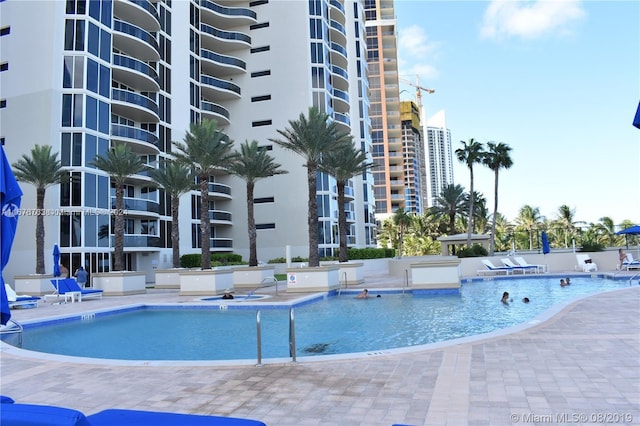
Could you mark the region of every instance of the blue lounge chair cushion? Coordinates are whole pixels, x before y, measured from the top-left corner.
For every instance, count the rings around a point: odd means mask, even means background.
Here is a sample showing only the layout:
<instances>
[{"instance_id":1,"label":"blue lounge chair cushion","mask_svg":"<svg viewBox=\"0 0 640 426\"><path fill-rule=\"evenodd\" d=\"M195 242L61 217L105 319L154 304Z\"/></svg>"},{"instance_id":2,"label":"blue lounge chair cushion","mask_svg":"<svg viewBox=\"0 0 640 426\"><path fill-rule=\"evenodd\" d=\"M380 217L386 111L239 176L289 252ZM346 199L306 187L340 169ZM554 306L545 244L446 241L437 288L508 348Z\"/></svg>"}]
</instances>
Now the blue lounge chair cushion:
<instances>
[{"instance_id":1,"label":"blue lounge chair cushion","mask_svg":"<svg viewBox=\"0 0 640 426\"><path fill-rule=\"evenodd\" d=\"M4 426L91 426L85 415L78 411L60 407L39 405L23 404L17 404L3 404L0 409L0 423Z\"/></svg>"},{"instance_id":2,"label":"blue lounge chair cushion","mask_svg":"<svg viewBox=\"0 0 640 426\"><path fill-rule=\"evenodd\" d=\"M217 416L213 416L145 411L116 409L108 409L92 415L88 416L91 426L109 426L113 425L124 426L152 425L157 426L173 426L177 425L186 426L212 426L216 425L243 426L267 426L263 422L247 419Z\"/></svg>"},{"instance_id":3,"label":"blue lounge chair cushion","mask_svg":"<svg viewBox=\"0 0 640 426\"><path fill-rule=\"evenodd\" d=\"M0 395L0 403L5 404L11 404L15 402L12 398L9 397L4 395Z\"/></svg>"},{"instance_id":4,"label":"blue lounge chair cushion","mask_svg":"<svg viewBox=\"0 0 640 426\"><path fill-rule=\"evenodd\" d=\"M81 293L83 297L96 296L102 296L103 290L93 289L84 289L79 286L75 279L71 278L57 280L55 279L50 281L55 287L57 286L59 294L64 294L70 292L76 292Z\"/></svg>"}]
</instances>

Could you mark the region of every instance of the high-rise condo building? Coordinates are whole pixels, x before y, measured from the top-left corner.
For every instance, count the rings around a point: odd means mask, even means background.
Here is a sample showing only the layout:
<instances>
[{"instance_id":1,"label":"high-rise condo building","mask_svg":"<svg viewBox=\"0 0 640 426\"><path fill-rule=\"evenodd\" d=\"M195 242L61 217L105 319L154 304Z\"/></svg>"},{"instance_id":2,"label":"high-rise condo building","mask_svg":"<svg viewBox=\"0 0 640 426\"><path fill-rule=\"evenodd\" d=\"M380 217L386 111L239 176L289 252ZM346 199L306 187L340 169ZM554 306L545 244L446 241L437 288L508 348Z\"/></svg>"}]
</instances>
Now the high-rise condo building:
<instances>
[{"instance_id":1,"label":"high-rise condo building","mask_svg":"<svg viewBox=\"0 0 640 426\"><path fill-rule=\"evenodd\" d=\"M426 169L425 165L426 161L421 120L421 113L417 104L411 101L400 101L400 107L402 131L403 159L404 157L403 167L405 178L405 211L409 213L422 214L427 207L427 186Z\"/></svg>"},{"instance_id":2,"label":"high-rise condo building","mask_svg":"<svg viewBox=\"0 0 640 426\"><path fill-rule=\"evenodd\" d=\"M109 270L112 264L113 224L108 213L114 205L114 188L108 175L93 166L92 161L115 144L126 144L150 167L158 167L160 160L171 159L172 141L182 140L191 123L213 118L235 144L255 140L290 173L257 181L254 197L259 260L284 257L288 245L293 256L308 255L307 215L307 183L304 159L268 141L314 105L353 135L354 144L369 154L372 148L364 5L358 0L269 1L191 0L103 0L31 1L7 0L0 3L0 134L10 162L15 162L35 145L51 145L73 180L47 188L45 206L52 214L45 216L45 253L59 243L62 263L72 271L82 264L93 272ZM170 200L145 172L130 177L125 187L125 250L127 270L147 271L147 281L153 281L153 268L171 268ZM337 206L335 179L320 173L317 186L320 256L338 253L338 208L347 209L349 246L375 247L373 176L369 172L348 181L346 206ZM211 252L236 252L248 258L247 214L245 182L222 172L210 176ZM22 216L6 276L33 273L35 254L34 217ZM192 191L180 198L180 253L199 253L199 192ZM23 183L23 209L36 207L35 188ZM47 271L52 271L52 260L45 256Z\"/></svg>"},{"instance_id":3,"label":"high-rise condo building","mask_svg":"<svg viewBox=\"0 0 640 426\"><path fill-rule=\"evenodd\" d=\"M445 186L453 183L453 162L450 130L446 127L445 111L441 110L427 120L426 130L427 134L426 140L427 162L429 189L428 194L429 206L433 206L434 198L440 195Z\"/></svg>"}]
</instances>

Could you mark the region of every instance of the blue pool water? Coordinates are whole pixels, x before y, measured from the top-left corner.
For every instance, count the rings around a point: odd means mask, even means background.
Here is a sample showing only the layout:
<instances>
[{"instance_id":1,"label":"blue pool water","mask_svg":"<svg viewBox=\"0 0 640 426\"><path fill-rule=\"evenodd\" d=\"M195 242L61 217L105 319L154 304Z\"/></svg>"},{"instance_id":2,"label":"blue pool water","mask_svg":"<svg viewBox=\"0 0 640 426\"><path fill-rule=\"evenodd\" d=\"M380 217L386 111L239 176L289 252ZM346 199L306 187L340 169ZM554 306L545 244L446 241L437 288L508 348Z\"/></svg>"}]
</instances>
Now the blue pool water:
<instances>
[{"instance_id":1,"label":"blue pool water","mask_svg":"<svg viewBox=\"0 0 640 426\"><path fill-rule=\"evenodd\" d=\"M463 284L459 294L417 295L384 292L378 299L374 288L369 299L354 299L355 292L321 298L316 301L294 307L297 356L307 356L376 351L431 343L484 333L526 322L555 304L589 294L625 287L627 282L575 277L570 287L560 288L557 278L491 280ZM238 309L214 307L196 308L158 306L64 322L58 322L51 325L25 327L23 349L59 354L87 357L133 360L213 360L256 359L256 311L260 309L263 358L289 358L289 306L263 304L251 306L247 302L237 305ZM503 291L508 291L514 302L506 306L499 302ZM527 305L520 300L527 296L531 301Z\"/></svg>"}]
</instances>

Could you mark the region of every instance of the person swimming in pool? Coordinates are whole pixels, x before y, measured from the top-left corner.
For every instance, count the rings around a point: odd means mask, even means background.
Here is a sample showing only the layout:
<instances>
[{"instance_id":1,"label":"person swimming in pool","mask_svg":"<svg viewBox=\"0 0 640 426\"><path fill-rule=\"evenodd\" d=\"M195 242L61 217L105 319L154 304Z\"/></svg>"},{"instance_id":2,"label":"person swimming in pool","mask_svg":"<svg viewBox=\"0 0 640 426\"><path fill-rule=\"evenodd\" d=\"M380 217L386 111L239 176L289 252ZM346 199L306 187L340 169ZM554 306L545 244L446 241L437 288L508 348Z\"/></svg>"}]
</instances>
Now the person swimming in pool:
<instances>
[{"instance_id":1,"label":"person swimming in pool","mask_svg":"<svg viewBox=\"0 0 640 426\"><path fill-rule=\"evenodd\" d=\"M365 289L355 297L357 298L355 299L364 299L368 298L368 291L369 290Z\"/></svg>"},{"instance_id":2,"label":"person swimming in pool","mask_svg":"<svg viewBox=\"0 0 640 426\"><path fill-rule=\"evenodd\" d=\"M504 304L508 304L513 301L513 299L509 299L509 293L505 291L503 294L501 301Z\"/></svg>"},{"instance_id":3,"label":"person swimming in pool","mask_svg":"<svg viewBox=\"0 0 640 426\"><path fill-rule=\"evenodd\" d=\"M222 297L222 299L234 299L234 297L231 293L229 289L226 289Z\"/></svg>"},{"instance_id":4,"label":"person swimming in pool","mask_svg":"<svg viewBox=\"0 0 640 426\"><path fill-rule=\"evenodd\" d=\"M531 300L527 297L524 297L522 300L523 303L529 303L530 301Z\"/></svg>"}]
</instances>

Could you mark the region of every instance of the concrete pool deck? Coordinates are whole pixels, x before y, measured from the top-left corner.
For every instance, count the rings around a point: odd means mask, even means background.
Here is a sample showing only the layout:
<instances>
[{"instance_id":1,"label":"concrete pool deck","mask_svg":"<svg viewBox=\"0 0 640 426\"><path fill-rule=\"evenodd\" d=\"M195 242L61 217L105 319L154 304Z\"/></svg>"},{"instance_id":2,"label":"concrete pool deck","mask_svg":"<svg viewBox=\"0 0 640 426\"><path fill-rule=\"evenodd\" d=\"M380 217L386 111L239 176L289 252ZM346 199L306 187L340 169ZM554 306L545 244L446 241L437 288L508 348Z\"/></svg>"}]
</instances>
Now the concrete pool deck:
<instances>
[{"instance_id":1,"label":"concrete pool deck","mask_svg":"<svg viewBox=\"0 0 640 426\"><path fill-rule=\"evenodd\" d=\"M431 349L343 360L266 364L262 366L128 366L70 362L27 356L4 348L0 353L0 392L20 402L68 407L90 414L109 408L117 408L231 416L260 420L269 425L390 425L396 423L420 425L591 424L640 424L640 285L584 298L568 305L546 321L519 331ZM112 297L63 305L42 304L36 309L13 310L13 318L19 321L90 311L116 306L140 303L182 303L194 301L194 297L177 296L177 291L153 290L144 295ZM402 283L395 277L375 276L356 288L402 287ZM264 291L275 296L269 301L299 298L300 294L286 294L281 283L277 299L273 288Z\"/></svg>"}]
</instances>

